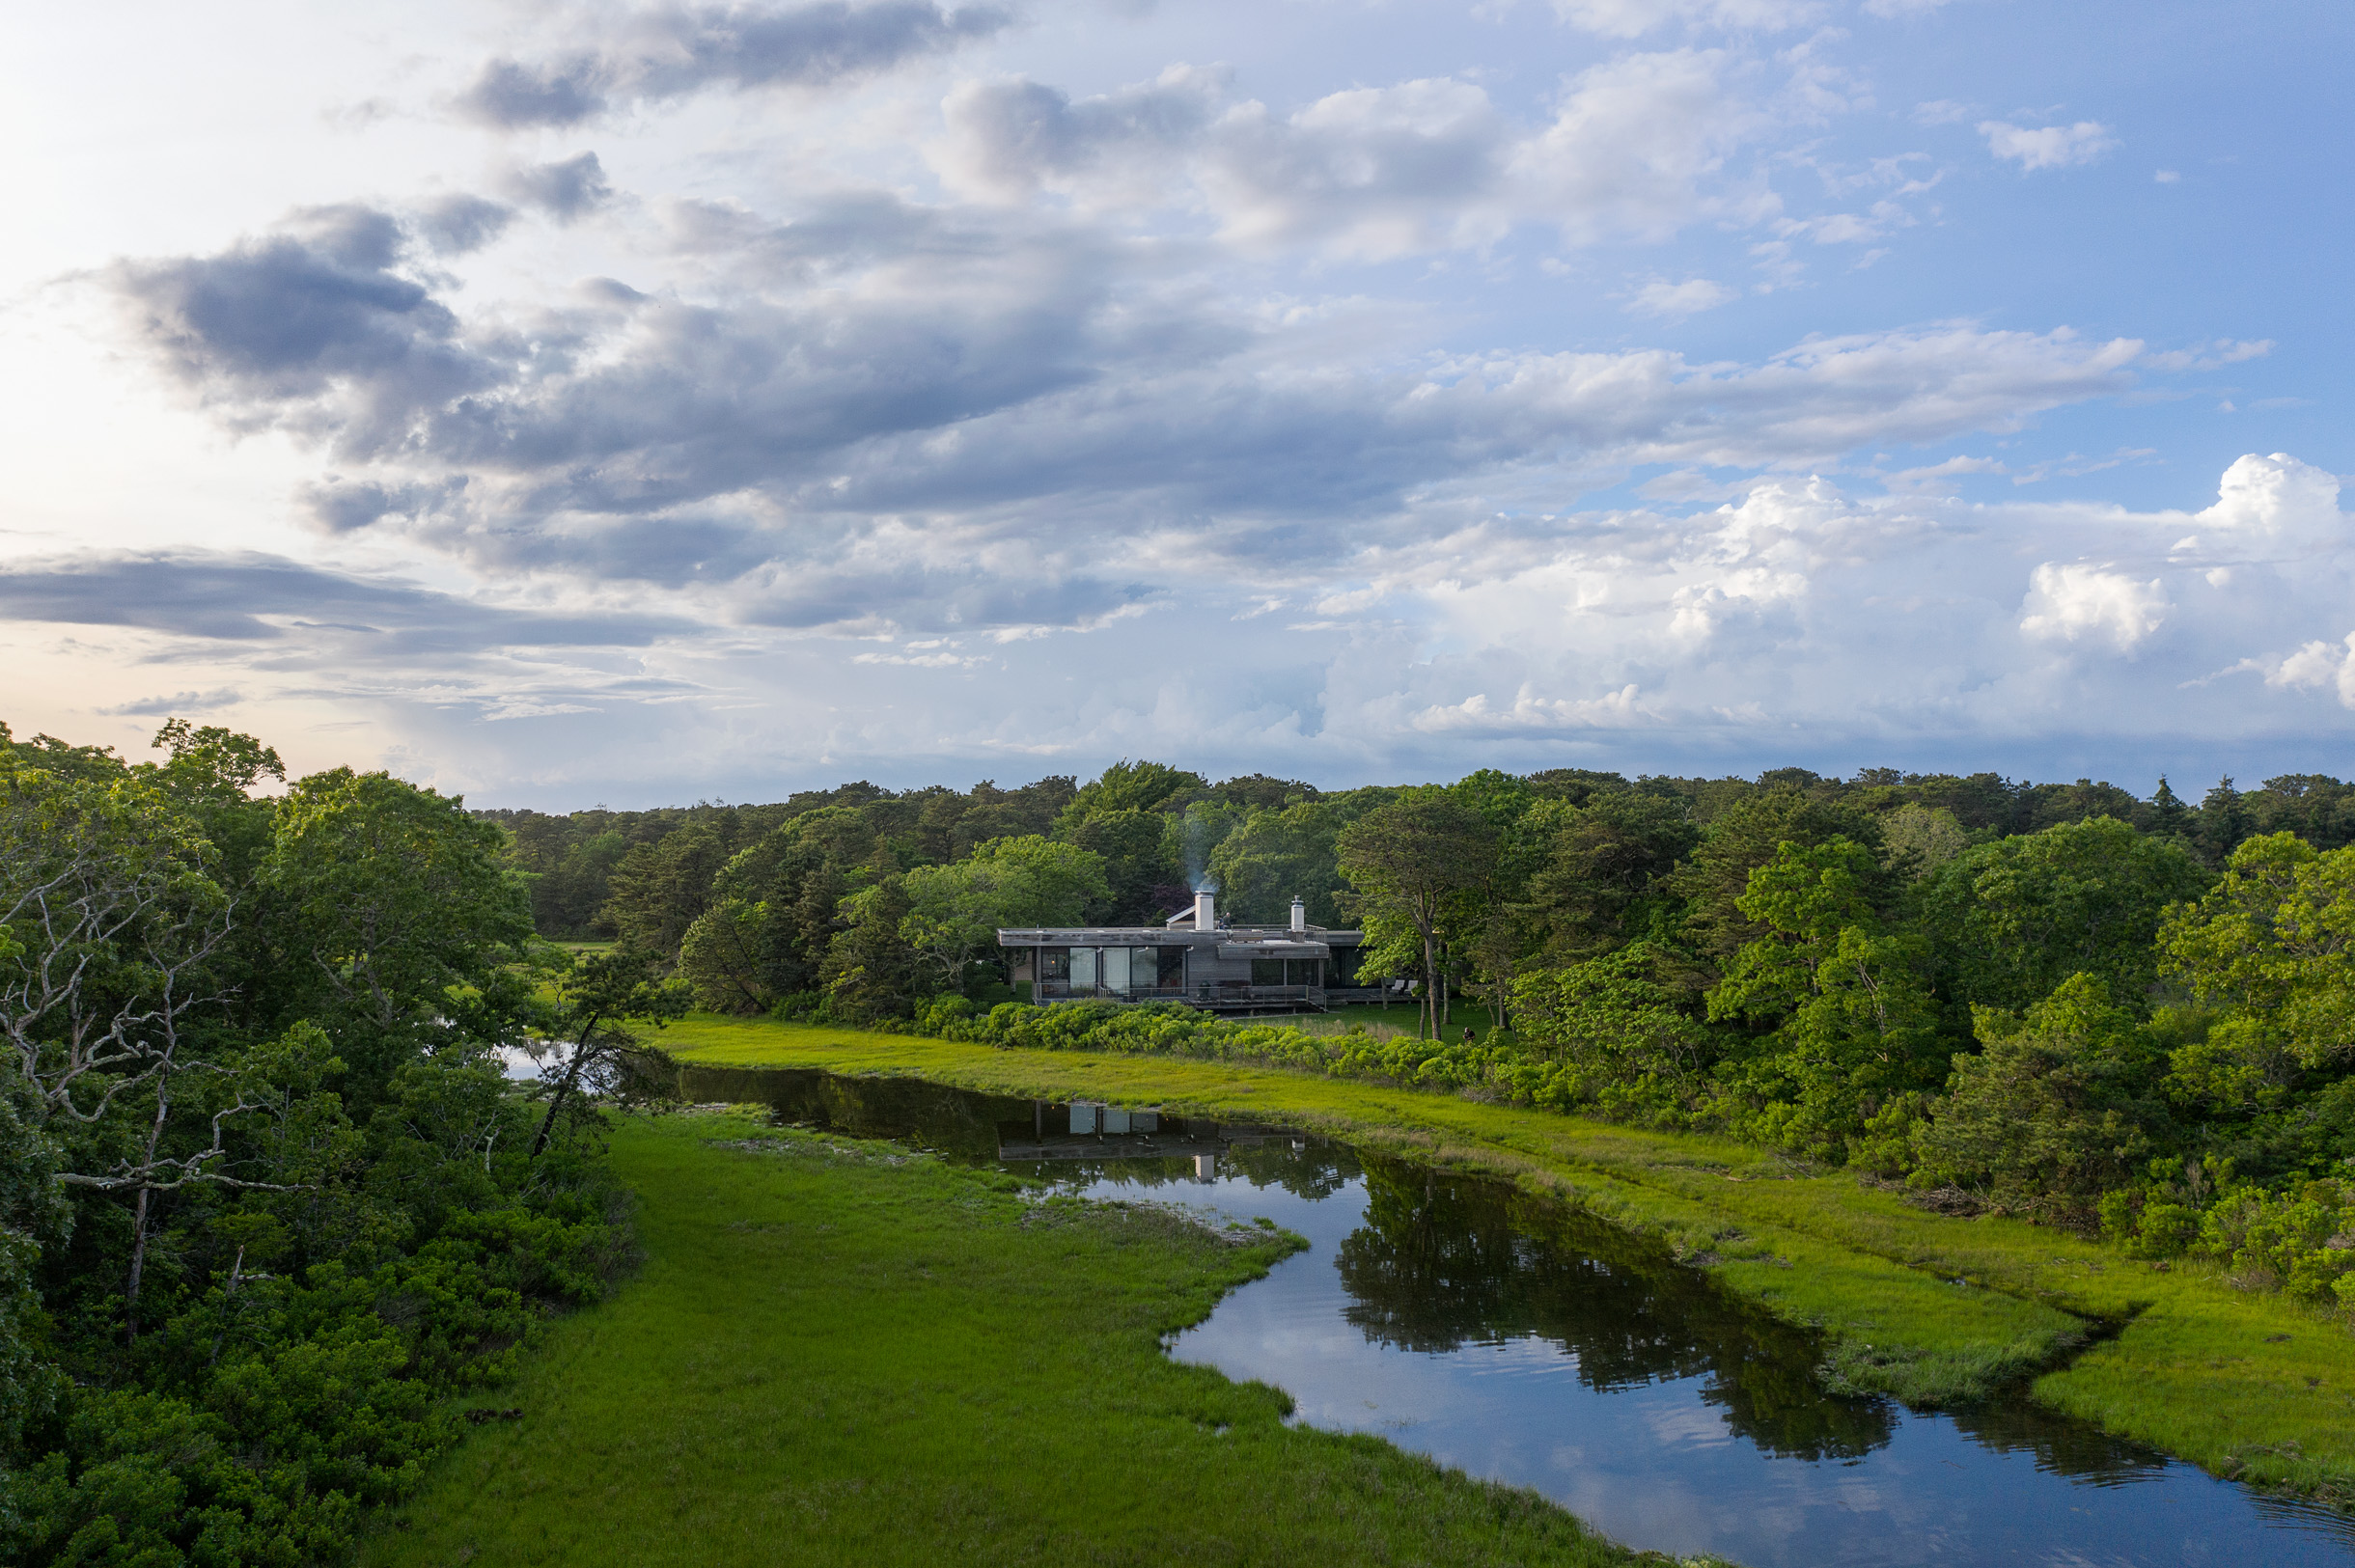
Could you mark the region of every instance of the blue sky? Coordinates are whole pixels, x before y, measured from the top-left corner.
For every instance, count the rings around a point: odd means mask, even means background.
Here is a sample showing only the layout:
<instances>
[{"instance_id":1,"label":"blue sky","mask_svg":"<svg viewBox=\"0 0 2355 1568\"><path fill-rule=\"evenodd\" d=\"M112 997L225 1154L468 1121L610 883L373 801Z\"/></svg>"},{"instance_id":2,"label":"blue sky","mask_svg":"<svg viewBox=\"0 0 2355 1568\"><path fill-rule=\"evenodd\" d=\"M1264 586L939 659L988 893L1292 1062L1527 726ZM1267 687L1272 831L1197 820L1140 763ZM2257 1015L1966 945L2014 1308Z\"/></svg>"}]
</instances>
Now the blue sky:
<instances>
[{"instance_id":1,"label":"blue sky","mask_svg":"<svg viewBox=\"0 0 2355 1568\"><path fill-rule=\"evenodd\" d=\"M171 712L254 730L302 765L378 764L491 805L760 798L835 780L1008 782L1141 756L1343 784L1565 764L1673 772L1889 765L2203 787L2220 773L2355 772L2355 560L2336 476L2355 470L2346 431L2346 9L1889 0L1566 0L1472 5L878 2L861 5L421 5L372 14L289 3L52 13L4 66L13 244L0 260L0 454L14 481L0 531L0 654L15 672L9 723L134 748Z\"/></svg>"}]
</instances>

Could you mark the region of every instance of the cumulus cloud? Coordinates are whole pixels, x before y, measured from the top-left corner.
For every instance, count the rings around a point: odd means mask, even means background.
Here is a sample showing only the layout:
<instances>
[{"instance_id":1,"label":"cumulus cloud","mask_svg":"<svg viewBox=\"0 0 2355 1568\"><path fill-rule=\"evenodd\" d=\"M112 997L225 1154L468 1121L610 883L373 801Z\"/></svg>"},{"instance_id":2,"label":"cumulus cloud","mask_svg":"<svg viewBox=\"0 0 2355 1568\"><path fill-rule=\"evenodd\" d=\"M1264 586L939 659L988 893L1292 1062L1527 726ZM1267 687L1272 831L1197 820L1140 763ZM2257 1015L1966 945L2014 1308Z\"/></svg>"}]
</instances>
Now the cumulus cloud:
<instances>
[{"instance_id":1,"label":"cumulus cloud","mask_svg":"<svg viewBox=\"0 0 2355 1568\"><path fill-rule=\"evenodd\" d=\"M1455 703L1429 705L1413 714L1409 722L1414 729L1430 734L1522 736L1549 729L1630 729L1650 718L1642 707L1640 689L1633 683L1593 699L1570 699L1543 696L1533 683L1525 682L1514 694L1509 705L1492 703L1485 692L1477 692Z\"/></svg>"},{"instance_id":2,"label":"cumulus cloud","mask_svg":"<svg viewBox=\"0 0 2355 1568\"><path fill-rule=\"evenodd\" d=\"M2045 563L2035 569L2022 609L2021 630L2031 638L2073 643L2090 638L2108 642L2121 652L2130 651L2160 626L2173 607L2157 578L2144 583L2118 571L2089 564Z\"/></svg>"},{"instance_id":3,"label":"cumulus cloud","mask_svg":"<svg viewBox=\"0 0 2355 1568\"><path fill-rule=\"evenodd\" d=\"M1325 716L1344 704L1369 731L1476 735L1554 755L1583 734L1605 755L1626 755L1611 731L1637 733L1643 756L1699 744L1754 752L1792 727L1849 745L1918 747L1944 735L2066 734L2121 738L2301 731L2303 694L2355 692L2345 620L2355 552L2344 547L2289 570L2236 570L2225 578L2170 561L2170 544L2193 520L2245 511L2249 493L2300 490L2300 507L2315 504L2292 459L2250 457L2207 511L2137 513L2078 503L1971 505L1934 496L1854 497L1825 480L1768 480L1738 501L1687 516L1641 510L1526 519L1492 513L1358 558L1361 584L1333 596L1357 618L1412 626L1421 663L1385 649L1379 669L1335 670Z\"/></svg>"},{"instance_id":4,"label":"cumulus cloud","mask_svg":"<svg viewBox=\"0 0 2355 1568\"><path fill-rule=\"evenodd\" d=\"M349 211L213 255L125 265L116 279L151 349L207 403L243 428L274 426L331 450L344 473L306 491L308 512L330 534L395 526L483 567L671 584L750 581L769 563L790 564L791 586L764 589L764 622L801 625L837 604L835 619L958 617L977 624L1072 622L1132 598L1123 574L1071 569L1112 515L1146 533L1190 518L1195 538L1176 553L1209 561L1318 559L1335 519L1378 530L1415 494L1546 472L1650 464L1751 467L1830 463L1856 450L2010 429L2036 412L2123 391L2142 344L1981 329L1969 323L1807 341L1759 363L1701 365L1666 349L1468 355L1403 364L1325 316L1210 310L1120 248L1032 244L1033 234L871 202L815 210L805 223L762 226L742 213L694 213L698 257L722 280L694 298L605 285L566 312L541 305L524 332L506 309L472 326L406 269L403 234L390 219ZM1045 605L972 588L974 553L1016 540L1078 596ZM1659 308L1702 302L1692 284Z\"/></svg>"},{"instance_id":5,"label":"cumulus cloud","mask_svg":"<svg viewBox=\"0 0 2355 1568\"><path fill-rule=\"evenodd\" d=\"M525 205L539 208L561 223L568 223L606 203L614 193L595 151L585 151L568 159L514 167L504 177L509 195Z\"/></svg>"},{"instance_id":6,"label":"cumulus cloud","mask_svg":"<svg viewBox=\"0 0 2355 1568\"><path fill-rule=\"evenodd\" d=\"M2340 483L2336 476L2279 453L2264 457L2252 454L2237 459L2224 474L2217 503L2193 517L2194 530L2173 543L2170 557L2180 564L2220 564L2228 570L2235 564L2292 562L2319 554L2342 552L2351 542L2345 518L2339 508Z\"/></svg>"},{"instance_id":7,"label":"cumulus cloud","mask_svg":"<svg viewBox=\"0 0 2355 1568\"><path fill-rule=\"evenodd\" d=\"M910 59L935 55L1001 31L1011 21L1007 12L984 5L950 11L923 0L884 0L862 5L663 7L626 14L601 46L526 62L505 57L486 64L459 102L471 117L502 128L573 125L614 109L677 100L708 88L820 87L882 71ZM602 18L587 14L573 19L578 28L596 28Z\"/></svg>"},{"instance_id":8,"label":"cumulus cloud","mask_svg":"<svg viewBox=\"0 0 2355 1568\"><path fill-rule=\"evenodd\" d=\"M2109 126L2089 120L2069 125L2025 127L1991 119L1977 125L1994 156L2018 163L2023 172L2086 165L2120 145Z\"/></svg>"},{"instance_id":9,"label":"cumulus cloud","mask_svg":"<svg viewBox=\"0 0 2355 1568\"><path fill-rule=\"evenodd\" d=\"M1543 225L1573 245L1628 237L1656 241L1696 221L1755 222L1780 206L1761 183L1728 173L1728 159L1745 146L1823 110L1811 94L1793 91L1772 104L1753 94L1748 62L1724 50L1683 49L1623 55L1568 78L1549 119L1528 125L1503 113L1478 83L1440 77L1332 93L1288 115L1231 96L1226 72L1175 67L1152 82L1080 100L1026 78L964 85L946 101L948 135L935 154L943 174L970 193L1009 202L1052 190L1088 210L1158 206L1182 196L1201 206L1228 240L1256 251L1304 245L1336 256L1376 260L1440 249L1492 244L1521 223Z\"/></svg>"},{"instance_id":10,"label":"cumulus cloud","mask_svg":"<svg viewBox=\"0 0 2355 1568\"><path fill-rule=\"evenodd\" d=\"M2341 706L2355 710L2355 632L2337 643L2312 641L2274 667L2266 675L2267 685L2294 688L2325 688L2334 690Z\"/></svg>"},{"instance_id":11,"label":"cumulus cloud","mask_svg":"<svg viewBox=\"0 0 2355 1568\"><path fill-rule=\"evenodd\" d=\"M1006 200L1028 198L1047 183L1065 189L1117 162L1128 165L1133 188L1149 201L1161 193L1160 170L1134 168L1183 151L1209 127L1224 108L1230 73L1179 65L1170 68L1155 80L1079 100L1050 86L1023 78L960 83L942 105L950 135L940 151L944 168L968 190Z\"/></svg>"},{"instance_id":12,"label":"cumulus cloud","mask_svg":"<svg viewBox=\"0 0 2355 1568\"><path fill-rule=\"evenodd\" d=\"M425 284L402 272L409 239L396 218L371 207L347 206L306 210L280 232L209 256L119 264L110 279L143 337L174 376L238 428L279 425L320 434L332 426L363 449L397 445L415 416L493 383L503 372L483 358L480 345L461 344L458 318Z\"/></svg>"},{"instance_id":13,"label":"cumulus cloud","mask_svg":"<svg viewBox=\"0 0 2355 1568\"><path fill-rule=\"evenodd\" d=\"M2355 554L2330 476L2279 453L2233 462L2215 493L2139 510L2013 487L2132 460L2147 497L2181 472L2139 409L2267 352L2203 322L2193 342L2091 339L1941 318L1955 279L2002 261L1980 229L1937 222L1937 187L1960 134L2026 175L2076 167L2119 139L2096 122L2013 108L1968 48L1933 91L1875 106L1874 55L1919 41L1926 0L1566 0L1500 30L1492 7L1387 19L1313 7L1273 31L1163 10L1156 22L1108 22L1100 5L1017 36L1001 10L893 0L579 0L513 11L492 63L471 55L451 80L478 124L529 138L486 154L479 132L383 120L368 167L421 172L375 202L308 209L236 243L183 238L103 273L137 355L208 414L211 432L266 432L194 488L186 526L282 543L321 563L402 561L418 581L196 548L16 562L0 578L11 665L101 646L109 722L236 701L242 724L285 713L290 692L348 705L400 702L414 756L509 751L510 779L643 756L674 796L681 756L702 789L875 767L903 780L944 756L1086 766L1106 755L1178 756L1309 777L1431 775L1482 761L1719 769L1794 749L2042 766L2057 747L2007 747L2009 736L2337 734L2346 725ZM1943 258L1872 287L1799 292L1898 242ZM16 528L15 549L42 549L100 503L75 493ZM174 476L208 473L226 443L180 434L152 445ZM2246 424L2296 386L2195 387ZM392 56L334 91L403 90ZM1558 66L1516 51L1538 29L1563 45Z\"/></svg>"},{"instance_id":14,"label":"cumulus cloud","mask_svg":"<svg viewBox=\"0 0 2355 1568\"><path fill-rule=\"evenodd\" d=\"M419 209L414 223L418 234L436 255L456 257L472 253L496 240L514 218L513 208L472 194L455 194L425 205Z\"/></svg>"}]
</instances>

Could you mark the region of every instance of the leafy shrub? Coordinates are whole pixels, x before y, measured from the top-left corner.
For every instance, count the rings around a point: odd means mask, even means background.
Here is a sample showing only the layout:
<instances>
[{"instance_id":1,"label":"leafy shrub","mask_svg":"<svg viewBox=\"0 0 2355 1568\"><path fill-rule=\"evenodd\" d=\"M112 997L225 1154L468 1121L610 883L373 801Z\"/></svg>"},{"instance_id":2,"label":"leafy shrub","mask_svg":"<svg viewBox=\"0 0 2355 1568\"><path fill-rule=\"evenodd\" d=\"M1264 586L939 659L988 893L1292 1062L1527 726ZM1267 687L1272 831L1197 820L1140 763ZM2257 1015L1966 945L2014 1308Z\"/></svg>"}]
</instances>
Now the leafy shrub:
<instances>
[{"instance_id":1,"label":"leafy shrub","mask_svg":"<svg viewBox=\"0 0 2355 1568\"><path fill-rule=\"evenodd\" d=\"M2166 1259L2181 1256L2199 1240L2202 1215L2196 1209L2176 1203L2155 1202L2144 1206L2133 1232L2126 1242L2126 1249L2131 1255L2153 1259Z\"/></svg>"},{"instance_id":2,"label":"leafy shrub","mask_svg":"<svg viewBox=\"0 0 2355 1568\"><path fill-rule=\"evenodd\" d=\"M2082 1221L2090 1218L2101 1195L2131 1180L2153 1147L2147 1125L2165 1118L2151 1091L2165 1059L2145 1045L2131 1011L2112 1005L2104 983L2092 975L2074 975L2022 1017L1992 1008L1980 1008L1975 1021L1982 1051L1955 1056L1948 1088L1915 1135L1920 1166L1912 1180L1923 1186L1954 1185L1984 1196L2001 1210Z\"/></svg>"}]
</instances>

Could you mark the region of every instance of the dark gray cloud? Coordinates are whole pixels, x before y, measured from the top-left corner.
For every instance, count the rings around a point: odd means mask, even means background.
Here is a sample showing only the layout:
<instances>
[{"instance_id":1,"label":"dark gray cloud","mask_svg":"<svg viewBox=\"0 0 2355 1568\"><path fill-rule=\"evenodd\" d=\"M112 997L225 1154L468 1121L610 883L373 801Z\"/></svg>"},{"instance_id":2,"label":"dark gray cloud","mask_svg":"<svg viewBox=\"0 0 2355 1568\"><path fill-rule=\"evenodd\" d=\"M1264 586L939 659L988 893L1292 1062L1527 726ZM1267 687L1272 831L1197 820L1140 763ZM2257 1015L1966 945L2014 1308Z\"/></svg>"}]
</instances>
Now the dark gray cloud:
<instances>
[{"instance_id":1,"label":"dark gray cloud","mask_svg":"<svg viewBox=\"0 0 2355 1568\"><path fill-rule=\"evenodd\" d=\"M315 523L329 534L351 533L392 516L421 519L444 512L461 498L467 483L462 477L429 483L387 484L373 481L346 481L334 478L303 487L300 497Z\"/></svg>"},{"instance_id":2,"label":"dark gray cloud","mask_svg":"<svg viewBox=\"0 0 2355 1568\"><path fill-rule=\"evenodd\" d=\"M455 194L428 204L418 210L414 229L436 255L457 256L470 253L491 243L504 232L515 215L511 207L472 194Z\"/></svg>"},{"instance_id":3,"label":"dark gray cloud","mask_svg":"<svg viewBox=\"0 0 2355 1568\"><path fill-rule=\"evenodd\" d=\"M280 233L211 256L120 263L111 277L118 293L136 313L140 332L180 378L238 424L291 424L319 433L333 428L367 450L398 446L418 414L492 384L502 373L473 345L461 344L457 318L422 282L399 272L409 238L396 218L369 207L347 206L306 211ZM335 404L331 418L319 405L324 399Z\"/></svg>"},{"instance_id":4,"label":"dark gray cloud","mask_svg":"<svg viewBox=\"0 0 2355 1568\"><path fill-rule=\"evenodd\" d=\"M614 194L595 151L586 151L567 160L517 166L505 176L506 188L515 200L543 211L561 223L568 223L603 205Z\"/></svg>"},{"instance_id":5,"label":"dark gray cloud","mask_svg":"<svg viewBox=\"0 0 2355 1568\"><path fill-rule=\"evenodd\" d=\"M968 84L953 94L945 107L959 170L979 182L1014 195L1034 190L1043 177L1068 175L1095 166L1111 153L1144 151L1163 155L1199 138L1221 108L1226 73L1179 69L1155 81L1075 102L1060 89L1026 79Z\"/></svg>"},{"instance_id":6,"label":"dark gray cloud","mask_svg":"<svg viewBox=\"0 0 2355 1568\"><path fill-rule=\"evenodd\" d=\"M14 564L0 570L0 619L133 627L208 641L260 645L284 642L307 632L346 633L374 650L406 655L442 651L470 654L497 646L559 647L644 646L661 637L693 629L688 622L648 615L571 616L485 605L397 579L358 577L263 554L176 552L136 555L92 555Z\"/></svg>"},{"instance_id":7,"label":"dark gray cloud","mask_svg":"<svg viewBox=\"0 0 2355 1568\"><path fill-rule=\"evenodd\" d=\"M1165 265L1166 246L1118 243L1037 219L867 196L832 199L783 224L711 203L678 207L672 229L697 280L692 297L598 278L563 310L505 311L480 335L404 266L404 233L383 215L344 208L215 256L125 265L120 275L159 352L212 403L334 445L346 474L304 492L313 519L331 533L390 526L489 573L526 572L672 587L731 584L726 614L751 625L961 627L1076 625L1138 601L1139 584L1244 568L1274 581L1335 574L1354 556L1427 533L1427 512L1466 488L1560 487L1639 463L1744 467L1830 462L1859 449L2007 427L2030 413L2120 391L2139 346L1953 326L1808 343L1760 364L1699 366L1669 350L1497 355L1399 364L1382 353L1383 317L1278 320L1206 297ZM266 282L314 325L291 345Z\"/></svg>"},{"instance_id":8,"label":"dark gray cloud","mask_svg":"<svg viewBox=\"0 0 2355 1568\"><path fill-rule=\"evenodd\" d=\"M216 711L236 705L245 700L243 694L235 687L208 691L189 690L168 695L161 695L95 709L97 713L106 716L161 718Z\"/></svg>"},{"instance_id":9,"label":"dark gray cloud","mask_svg":"<svg viewBox=\"0 0 2355 1568\"><path fill-rule=\"evenodd\" d=\"M504 128L572 125L611 109L679 98L710 87L820 86L880 71L908 59L940 53L1002 30L1011 19L1006 12L985 5L948 10L924 0L887 0L872 5L817 4L794 7L671 7L637 14L601 48L534 62L501 59L488 63L460 101L470 116Z\"/></svg>"},{"instance_id":10,"label":"dark gray cloud","mask_svg":"<svg viewBox=\"0 0 2355 1568\"><path fill-rule=\"evenodd\" d=\"M1162 596L1164 591L1147 583L1113 581L1090 574L1026 577L978 573L947 565L907 562L879 567L846 564L809 569L782 566L740 595L736 619L748 625L809 629L863 622L889 623L908 632L938 632L1011 626L1075 626Z\"/></svg>"}]
</instances>

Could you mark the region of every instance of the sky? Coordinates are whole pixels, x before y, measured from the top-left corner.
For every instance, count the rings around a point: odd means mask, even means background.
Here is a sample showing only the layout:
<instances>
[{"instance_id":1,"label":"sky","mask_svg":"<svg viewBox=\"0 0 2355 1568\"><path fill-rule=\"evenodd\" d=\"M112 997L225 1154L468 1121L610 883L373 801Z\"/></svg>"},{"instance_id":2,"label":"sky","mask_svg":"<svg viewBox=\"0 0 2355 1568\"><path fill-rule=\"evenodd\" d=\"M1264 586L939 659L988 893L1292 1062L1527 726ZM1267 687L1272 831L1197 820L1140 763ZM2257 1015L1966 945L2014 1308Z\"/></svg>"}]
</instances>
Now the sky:
<instances>
[{"instance_id":1,"label":"sky","mask_svg":"<svg viewBox=\"0 0 2355 1568\"><path fill-rule=\"evenodd\" d=\"M1345 785L1563 766L1685 774L1884 766L2203 789L2221 774L2355 773L2355 541L2338 476L2351 473L2347 6L1852 0L1029 0L637 5L518 0L374 7L125 2L24 14L0 64L0 721L139 755L169 715L257 733L298 769L377 766L490 807L759 800L859 777L893 786L1091 774L1122 756Z\"/></svg>"}]
</instances>

